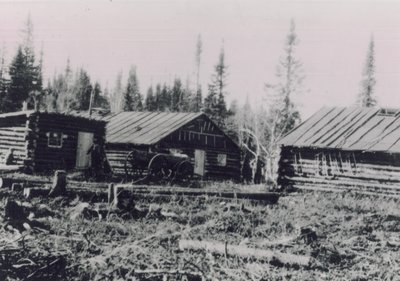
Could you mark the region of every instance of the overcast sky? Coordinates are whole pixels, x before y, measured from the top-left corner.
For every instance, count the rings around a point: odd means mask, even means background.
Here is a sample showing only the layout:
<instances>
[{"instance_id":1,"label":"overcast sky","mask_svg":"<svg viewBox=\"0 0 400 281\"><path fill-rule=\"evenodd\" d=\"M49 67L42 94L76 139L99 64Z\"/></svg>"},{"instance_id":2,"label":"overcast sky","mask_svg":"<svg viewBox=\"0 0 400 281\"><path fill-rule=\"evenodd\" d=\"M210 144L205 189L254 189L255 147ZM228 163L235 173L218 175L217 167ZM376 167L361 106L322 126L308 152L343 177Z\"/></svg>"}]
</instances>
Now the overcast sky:
<instances>
[{"instance_id":1,"label":"overcast sky","mask_svg":"<svg viewBox=\"0 0 400 281\"><path fill-rule=\"evenodd\" d=\"M0 41L6 46L8 63L15 54L17 45L21 40L21 29L29 13L34 23L35 48L38 52L43 42L45 77L51 77L54 72L64 70L68 56L74 68L83 66L93 78L112 89L118 72L123 71L125 80L129 67L136 64L141 90L144 95L150 83L164 82L171 83L175 77L190 78L194 81L195 57L195 47L198 33L203 37L203 52L201 70L201 81L205 92L222 44L224 45L229 74L228 79L229 100L236 99L243 103L247 96L256 107L264 94L264 83L274 81L274 74L279 58L283 53L283 45L292 17L296 23L296 28L300 41L297 50L297 56L302 61L306 76L305 89L309 91L300 97L302 117L306 117L324 105L349 105L354 103L359 92L359 84L369 41L373 33L376 49L377 82L376 93L380 106L400 107L400 1L344 1L333 0L309 1L203 0L61 1L42 0L38 1L0 1Z\"/></svg>"}]
</instances>

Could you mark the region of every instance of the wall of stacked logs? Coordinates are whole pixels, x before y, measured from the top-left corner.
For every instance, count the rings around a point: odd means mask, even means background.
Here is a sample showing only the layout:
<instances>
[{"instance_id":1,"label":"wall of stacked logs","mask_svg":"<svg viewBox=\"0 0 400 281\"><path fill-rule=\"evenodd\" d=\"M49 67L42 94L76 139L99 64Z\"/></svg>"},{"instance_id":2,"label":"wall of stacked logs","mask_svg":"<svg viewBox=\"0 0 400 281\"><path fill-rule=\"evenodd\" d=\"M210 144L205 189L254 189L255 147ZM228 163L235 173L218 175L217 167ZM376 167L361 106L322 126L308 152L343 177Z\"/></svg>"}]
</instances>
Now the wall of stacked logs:
<instances>
[{"instance_id":1,"label":"wall of stacked logs","mask_svg":"<svg viewBox=\"0 0 400 281\"><path fill-rule=\"evenodd\" d=\"M375 193L377 192L390 195L400 195L400 155L382 152L360 151L347 151L331 149L282 147L278 173L278 184L284 188L295 188L317 190L321 190L328 189L336 191L357 191L365 193Z\"/></svg>"},{"instance_id":2,"label":"wall of stacked logs","mask_svg":"<svg viewBox=\"0 0 400 281\"><path fill-rule=\"evenodd\" d=\"M18 116L10 116L5 119L0 119L0 153L1 157L5 157L10 148L14 149L13 153L16 166L17 165L23 165L24 161L27 157L28 150L29 148L27 142L27 134L28 132L26 115L20 115Z\"/></svg>"}]
</instances>

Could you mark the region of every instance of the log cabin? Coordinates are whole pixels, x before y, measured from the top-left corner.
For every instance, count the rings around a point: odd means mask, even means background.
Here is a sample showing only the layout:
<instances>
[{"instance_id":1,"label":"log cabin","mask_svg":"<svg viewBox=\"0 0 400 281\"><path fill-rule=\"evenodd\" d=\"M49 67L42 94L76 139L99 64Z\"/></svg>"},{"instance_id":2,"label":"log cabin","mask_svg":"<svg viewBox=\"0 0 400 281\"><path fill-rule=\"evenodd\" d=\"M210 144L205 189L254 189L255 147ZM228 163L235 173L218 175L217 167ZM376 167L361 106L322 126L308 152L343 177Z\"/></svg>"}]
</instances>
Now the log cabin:
<instances>
[{"instance_id":1,"label":"log cabin","mask_svg":"<svg viewBox=\"0 0 400 281\"><path fill-rule=\"evenodd\" d=\"M45 172L60 169L72 170L79 169L86 169L90 164L90 154L87 152L94 143L104 147L106 122L67 114L32 111L21 111L10 113L0 114L0 156L3 161L5 156L12 148L13 152L13 165L26 172Z\"/></svg>"},{"instance_id":2,"label":"log cabin","mask_svg":"<svg viewBox=\"0 0 400 281\"><path fill-rule=\"evenodd\" d=\"M240 179L240 160L241 154L239 146L229 137L211 120L204 113L179 113L157 112L122 112L101 118L108 122L106 129L106 151L107 157L112 169L115 174L125 174L124 166L127 155L132 149L137 149L150 152L164 152L185 154L190 157L192 165L194 166L194 173L200 177L206 179L226 180L231 179L236 180Z\"/></svg>"},{"instance_id":3,"label":"log cabin","mask_svg":"<svg viewBox=\"0 0 400 281\"><path fill-rule=\"evenodd\" d=\"M355 191L365 193L377 192L396 195L400 193L400 110L384 108L330 107L324 107L286 135L279 142L281 149L278 174L278 184L283 188L318 189L327 189L335 191Z\"/></svg>"}]
</instances>

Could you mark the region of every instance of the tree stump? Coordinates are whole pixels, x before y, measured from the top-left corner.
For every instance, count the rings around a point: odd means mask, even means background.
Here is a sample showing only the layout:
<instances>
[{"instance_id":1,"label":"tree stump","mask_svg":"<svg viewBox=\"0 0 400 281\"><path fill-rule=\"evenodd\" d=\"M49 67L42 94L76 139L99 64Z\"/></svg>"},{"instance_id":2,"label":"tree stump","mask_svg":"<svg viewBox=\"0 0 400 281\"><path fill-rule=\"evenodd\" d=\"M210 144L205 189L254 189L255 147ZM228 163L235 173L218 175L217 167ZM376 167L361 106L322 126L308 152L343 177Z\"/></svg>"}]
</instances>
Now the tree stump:
<instances>
[{"instance_id":1,"label":"tree stump","mask_svg":"<svg viewBox=\"0 0 400 281\"><path fill-rule=\"evenodd\" d=\"M67 190L66 189L67 182L66 177L66 171L62 170L57 170L56 172L55 170L55 175L53 181L53 183L51 189L49 193L49 197L54 197L61 196L65 195Z\"/></svg>"}]
</instances>

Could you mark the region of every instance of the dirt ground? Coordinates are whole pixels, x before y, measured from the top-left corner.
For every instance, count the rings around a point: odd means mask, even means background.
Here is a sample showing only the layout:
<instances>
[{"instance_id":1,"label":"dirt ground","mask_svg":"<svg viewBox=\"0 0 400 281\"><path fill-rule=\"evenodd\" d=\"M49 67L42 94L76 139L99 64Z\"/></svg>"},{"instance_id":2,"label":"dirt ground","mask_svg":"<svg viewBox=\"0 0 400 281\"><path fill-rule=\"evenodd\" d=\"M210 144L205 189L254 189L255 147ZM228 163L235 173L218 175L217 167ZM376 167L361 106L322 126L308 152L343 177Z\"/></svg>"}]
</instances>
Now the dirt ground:
<instances>
[{"instance_id":1,"label":"dirt ground","mask_svg":"<svg viewBox=\"0 0 400 281\"><path fill-rule=\"evenodd\" d=\"M79 198L30 199L28 203L19 195L3 189L0 193L0 218L2 225L0 232L0 280L203 280L274 280L396 280L400 274L400 212L398 200L389 198L338 193L294 193L280 198L278 204L270 205L255 202L217 199L213 198L185 198L173 197L169 200L139 199L134 201L138 210L158 210L142 216L124 216L112 215L100 217L74 214L82 203ZM267 258L259 258L229 254L229 247L225 254L208 251L180 249L178 245L182 239L216 242L295 255L311 257L311 261L307 266L295 264L283 264ZM15 200L23 205L27 213L32 212L29 218L40 222L39 226L33 225L18 230L7 223L4 217L4 208L7 200ZM308 242L301 234L301 228L316 232ZM105 205L90 203L90 210L97 210Z\"/></svg>"}]
</instances>

